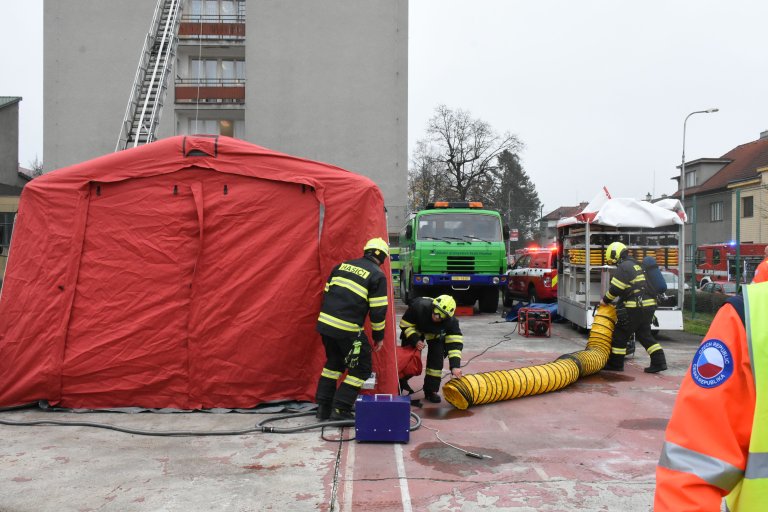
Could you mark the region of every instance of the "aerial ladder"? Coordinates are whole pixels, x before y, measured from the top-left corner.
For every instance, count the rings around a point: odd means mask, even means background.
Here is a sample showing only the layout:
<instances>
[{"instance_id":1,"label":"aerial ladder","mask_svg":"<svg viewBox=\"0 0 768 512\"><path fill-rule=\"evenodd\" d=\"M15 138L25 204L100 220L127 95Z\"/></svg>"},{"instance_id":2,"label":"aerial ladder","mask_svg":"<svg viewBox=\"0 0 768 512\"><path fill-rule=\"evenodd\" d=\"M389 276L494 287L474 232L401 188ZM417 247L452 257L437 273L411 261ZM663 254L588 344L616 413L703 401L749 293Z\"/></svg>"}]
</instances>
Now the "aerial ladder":
<instances>
[{"instance_id":1,"label":"aerial ladder","mask_svg":"<svg viewBox=\"0 0 768 512\"><path fill-rule=\"evenodd\" d=\"M158 0L152 21L141 52L137 69L115 150L118 151L154 141L157 127L159 123L169 78L172 74L178 40L178 30L182 0Z\"/></svg>"}]
</instances>

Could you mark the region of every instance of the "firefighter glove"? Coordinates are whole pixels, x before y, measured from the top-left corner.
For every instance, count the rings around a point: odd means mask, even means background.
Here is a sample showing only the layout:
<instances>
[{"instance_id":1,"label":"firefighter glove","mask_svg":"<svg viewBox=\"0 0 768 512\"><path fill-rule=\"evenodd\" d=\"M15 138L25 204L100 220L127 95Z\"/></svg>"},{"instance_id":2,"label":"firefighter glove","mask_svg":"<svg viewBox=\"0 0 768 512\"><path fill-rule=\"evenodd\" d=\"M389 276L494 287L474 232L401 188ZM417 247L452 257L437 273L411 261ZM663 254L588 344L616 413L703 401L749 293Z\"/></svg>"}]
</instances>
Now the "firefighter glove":
<instances>
[{"instance_id":1,"label":"firefighter glove","mask_svg":"<svg viewBox=\"0 0 768 512\"><path fill-rule=\"evenodd\" d=\"M360 340L356 340L353 344L352 348L345 358L345 365L349 368L354 368L358 365L361 346L362 344Z\"/></svg>"}]
</instances>

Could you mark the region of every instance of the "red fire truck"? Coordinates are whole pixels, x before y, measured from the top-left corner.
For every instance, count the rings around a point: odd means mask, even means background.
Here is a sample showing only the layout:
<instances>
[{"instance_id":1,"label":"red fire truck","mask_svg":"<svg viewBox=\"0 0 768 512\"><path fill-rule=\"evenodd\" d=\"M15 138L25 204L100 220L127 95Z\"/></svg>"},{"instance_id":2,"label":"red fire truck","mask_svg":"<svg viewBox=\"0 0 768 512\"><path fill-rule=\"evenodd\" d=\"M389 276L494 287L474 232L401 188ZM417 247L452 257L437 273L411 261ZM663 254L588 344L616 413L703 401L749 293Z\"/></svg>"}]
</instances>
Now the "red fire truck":
<instances>
[{"instance_id":1,"label":"red fire truck","mask_svg":"<svg viewBox=\"0 0 768 512\"><path fill-rule=\"evenodd\" d=\"M737 247L735 242L703 245L697 247L696 264L696 279L699 285L715 280L735 281L736 275L736 252ZM740 273L740 282L750 282L757 266L765 258L765 248L768 244L752 243L742 243L739 247Z\"/></svg>"}]
</instances>

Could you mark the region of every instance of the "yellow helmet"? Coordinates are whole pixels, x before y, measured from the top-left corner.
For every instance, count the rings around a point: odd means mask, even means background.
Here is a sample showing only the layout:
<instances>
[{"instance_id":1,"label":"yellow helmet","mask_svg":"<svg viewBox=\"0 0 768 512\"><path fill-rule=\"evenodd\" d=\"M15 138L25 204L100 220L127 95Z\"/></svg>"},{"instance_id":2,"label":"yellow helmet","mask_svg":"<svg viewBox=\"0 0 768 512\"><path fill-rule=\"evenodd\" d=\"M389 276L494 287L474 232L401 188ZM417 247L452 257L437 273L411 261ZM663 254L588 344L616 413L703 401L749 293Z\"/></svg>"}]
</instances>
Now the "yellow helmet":
<instances>
[{"instance_id":1,"label":"yellow helmet","mask_svg":"<svg viewBox=\"0 0 768 512\"><path fill-rule=\"evenodd\" d=\"M448 295L441 295L431 301L436 311L444 318L447 317L451 317L454 315L456 308L456 302L452 296Z\"/></svg>"},{"instance_id":2,"label":"yellow helmet","mask_svg":"<svg viewBox=\"0 0 768 512\"><path fill-rule=\"evenodd\" d=\"M626 245L620 242L612 242L607 248L605 254L605 259L606 263L611 265L616 264L619 260L621 256L627 249Z\"/></svg>"},{"instance_id":3,"label":"yellow helmet","mask_svg":"<svg viewBox=\"0 0 768 512\"><path fill-rule=\"evenodd\" d=\"M369 240L365 245L364 249L364 253L371 251L378 258L382 261L387 257L389 257L389 247L386 241L379 237ZM384 253L382 258L381 253Z\"/></svg>"}]
</instances>

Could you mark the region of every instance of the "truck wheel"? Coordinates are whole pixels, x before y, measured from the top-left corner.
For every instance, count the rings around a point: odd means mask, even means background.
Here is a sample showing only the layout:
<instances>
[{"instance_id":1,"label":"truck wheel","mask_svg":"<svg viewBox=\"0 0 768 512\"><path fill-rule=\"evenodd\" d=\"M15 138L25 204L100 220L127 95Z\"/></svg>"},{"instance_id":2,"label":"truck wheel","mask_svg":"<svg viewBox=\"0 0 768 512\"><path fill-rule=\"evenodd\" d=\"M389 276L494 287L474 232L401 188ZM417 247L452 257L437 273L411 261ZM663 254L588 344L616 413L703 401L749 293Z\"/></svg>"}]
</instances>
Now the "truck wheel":
<instances>
[{"instance_id":1,"label":"truck wheel","mask_svg":"<svg viewBox=\"0 0 768 512\"><path fill-rule=\"evenodd\" d=\"M403 302L407 305L409 304L408 292L406 284L406 280L405 280L401 278L400 287L400 297Z\"/></svg>"},{"instance_id":2,"label":"truck wheel","mask_svg":"<svg viewBox=\"0 0 768 512\"><path fill-rule=\"evenodd\" d=\"M506 307L511 307L513 303L513 299L508 290L509 289L504 289L502 293L503 302L503 306Z\"/></svg>"},{"instance_id":3,"label":"truck wheel","mask_svg":"<svg viewBox=\"0 0 768 512\"><path fill-rule=\"evenodd\" d=\"M422 287L411 285L411 287L409 291L407 300L407 304L410 304L415 299L422 296L423 294Z\"/></svg>"},{"instance_id":4,"label":"truck wheel","mask_svg":"<svg viewBox=\"0 0 768 512\"><path fill-rule=\"evenodd\" d=\"M497 312L499 299L499 290L496 288L492 288L487 290L482 291L479 300L479 308L481 312L486 313L493 313Z\"/></svg>"}]
</instances>

